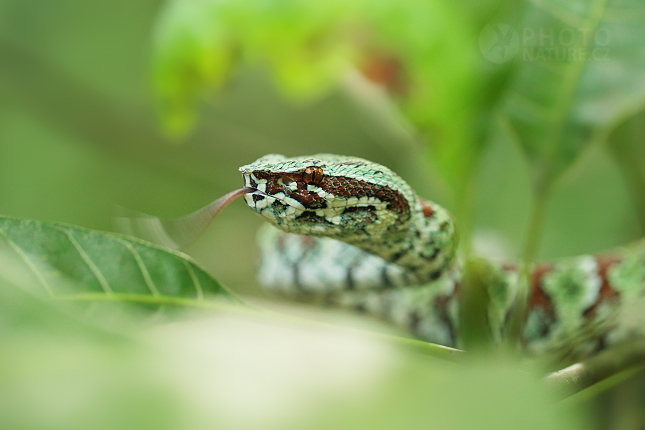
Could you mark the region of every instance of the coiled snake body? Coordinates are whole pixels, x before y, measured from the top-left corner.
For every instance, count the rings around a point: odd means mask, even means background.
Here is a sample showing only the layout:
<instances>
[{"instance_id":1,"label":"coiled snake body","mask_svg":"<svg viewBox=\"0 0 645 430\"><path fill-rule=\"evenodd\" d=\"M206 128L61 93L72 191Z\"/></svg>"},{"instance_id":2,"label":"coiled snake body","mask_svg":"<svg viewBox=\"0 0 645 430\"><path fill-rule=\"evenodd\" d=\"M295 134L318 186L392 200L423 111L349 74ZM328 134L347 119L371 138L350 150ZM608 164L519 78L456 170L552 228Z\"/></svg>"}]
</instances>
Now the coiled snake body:
<instances>
[{"instance_id":1,"label":"coiled snake body","mask_svg":"<svg viewBox=\"0 0 645 430\"><path fill-rule=\"evenodd\" d=\"M420 199L406 182L386 167L360 158L323 154L290 158L279 155L268 155L240 168L246 187L232 192L197 212L176 220L165 220L140 214L119 219L122 231L173 247L188 243L201 234L221 209L236 197L243 195L248 206L271 223L260 233L261 263L258 280L267 288L291 296L323 296L326 301L376 314L408 329L420 338L448 346L463 347L460 322L461 281L460 264L455 258L457 243L454 224L448 212L437 204ZM528 352L552 354L557 359L584 356L621 341L643 334L645 283L645 241L601 256L584 255L528 268L523 277L515 266L486 262L487 271L479 283L486 291L486 322L493 340L503 342L514 330L510 329L521 291L527 290L526 309L521 317L520 343Z\"/></svg>"},{"instance_id":2,"label":"coiled snake body","mask_svg":"<svg viewBox=\"0 0 645 430\"><path fill-rule=\"evenodd\" d=\"M384 166L359 158L326 154L289 158L279 155L268 155L240 168L247 188L255 191L244 196L247 205L276 227L263 229L260 236L261 255L260 282L270 289L291 295L323 295L330 301L374 313L405 327L423 339L449 346L461 346L459 319L459 265L454 258L457 245L454 225L447 211L435 203L420 199L400 177ZM529 351L556 353L560 355L585 355L640 333L642 325L637 317L638 301L645 291L645 248L640 244L601 256L579 256L531 268L528 304L522 327L521 342ZM493 338L503 342L521 277L515 267L492 264L485 283L488 297L487 321Z\"/></svg>"}]
</instances>

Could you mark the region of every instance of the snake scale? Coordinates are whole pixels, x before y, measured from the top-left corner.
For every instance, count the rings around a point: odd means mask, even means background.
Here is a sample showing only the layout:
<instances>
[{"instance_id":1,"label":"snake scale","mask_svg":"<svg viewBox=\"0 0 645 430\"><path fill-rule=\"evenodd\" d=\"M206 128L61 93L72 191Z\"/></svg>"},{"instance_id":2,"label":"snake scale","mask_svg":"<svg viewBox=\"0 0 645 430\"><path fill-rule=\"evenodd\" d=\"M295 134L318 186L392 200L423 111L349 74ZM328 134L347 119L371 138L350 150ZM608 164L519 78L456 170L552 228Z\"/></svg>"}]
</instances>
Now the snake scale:
<instances>
[{"instance_id":1,"label":"snake scale","mask_svg":"<svg viewBox=\"0 0 645 430\"><path fill-rule=\"evenodd\" d=\"M271 290L292 297L322 297L327 302L377 315L409 330L421 339L452 347L463 347L459 310L462 286L461 265L456 256L458 240L452 217L443 207L417 196L410 186L387 167L360 158L327 154L289 158L272 153L241 167L245 188L232 192L199 211L177 220L163 220L153 217L123 218L122 231L175 247L190 242L204 230L223 207L235 198L243 195L247 205L269 223L259 233L261 263L258 277L261 284ZM583 357L611 345L643 334L645 309L645 241L597 256L585 255L534 265L521 277L518 265L487 262L488 271L481 283L486 290L486 320L493 341L506 342L511 318L521 284L528 292L526 310L522 318L519 344L529 354L549 354L558 359Z\"/></svg>"},{"instance_id":2,"label":"snake scale","mask_svg":"<svg viewBox=\"0 0 645 430\"><path fill-rule=\"evenodd\" d=\"M460 268L455 256L458 242L453 221L445 209L416 195L409 185L387 167L359 158L326 154L289 158L279 155L268 155L240 168L247 188L255 191L244 195L246 203L273 226L262 229L259 236L261 259L259 281L269 289L292 296L322 296L331 302L375 314L406 328L422 339L447 346L462 347L459 324ZM645 248L641 243L598 256L585 255L530 267L528 302L521 333L521 344L528 352L556 354L560 356L584 356L642 333L643 322L639 317L639 300L645 293ZM521 277L517 266L490 263L491 270L485 281L488 299L487 320L492 338L504 342Z\"/></svg>"}]
</instances>

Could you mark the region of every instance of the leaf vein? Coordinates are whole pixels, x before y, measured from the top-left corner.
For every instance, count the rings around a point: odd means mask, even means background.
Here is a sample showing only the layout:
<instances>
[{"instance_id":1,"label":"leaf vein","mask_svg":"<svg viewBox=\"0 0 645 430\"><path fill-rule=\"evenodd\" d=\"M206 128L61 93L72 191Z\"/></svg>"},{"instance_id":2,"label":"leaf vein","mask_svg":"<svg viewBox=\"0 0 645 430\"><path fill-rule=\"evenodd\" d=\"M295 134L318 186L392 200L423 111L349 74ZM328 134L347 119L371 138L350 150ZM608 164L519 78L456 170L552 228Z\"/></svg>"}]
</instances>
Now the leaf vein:
<instances>
[{"instance_id":1,"label":"leaf vein","mask_svg":"<svg viewBox=\"0 0 645 430\"><path fill-rule=\"evenodd\" d=\"M0 235L5 239L8 244L32 271L49 295L53 297L55 296L51 288L43 275L40 270L23 250L10 238L4 229L0 228Z\"/></svg>"},{"instance_id":2,"label":"leaf vein","mask_svg":"<svg viewBox=\"0 0 645 430\"><path fill-rule=\"evenodd\" d=\"M204 294L203 289L199 280L192 266L186 261L184 261L184 265L185 265L190 276L194 286L196 290L197 298L199 300L203 300L204 298Z\"/></svg>"},{"instance_id":3,"label":"leaf vein","mask_svg":"<svg viewBox=\"0 0 645 430\"><path fill-rule=\"evenodd\" d=\"M70 231L62 228L56 227L56 229L64 233L68 238L70 242L90 269L106 294L112 294L113 291L108 282L100 270L93 261L77 240L73 236Z\"/></svg>"},{"instance_id":4,"label":"leaf vein","mask_svg":"<svg viewBox=\"0 0 645 430\"><path fill-rule=\"evenodd\" d=\"M133 256L143 276L147 286L151 292L153 296L161 296L151 277L147 269L143 260L137 250L129 243L125 241L119 239L120 242L123 243Z\"/></svg>"}]
</instances>

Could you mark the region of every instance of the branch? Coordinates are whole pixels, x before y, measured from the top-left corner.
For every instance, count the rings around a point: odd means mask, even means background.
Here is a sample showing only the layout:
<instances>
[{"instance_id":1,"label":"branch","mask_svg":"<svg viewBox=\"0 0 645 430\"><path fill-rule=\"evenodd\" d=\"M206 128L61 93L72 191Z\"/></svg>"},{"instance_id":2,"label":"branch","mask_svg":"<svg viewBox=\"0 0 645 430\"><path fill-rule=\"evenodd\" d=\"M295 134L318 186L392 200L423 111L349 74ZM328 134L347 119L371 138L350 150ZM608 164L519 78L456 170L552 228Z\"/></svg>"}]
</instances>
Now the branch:
<instances>
[{"instance_id":1,"label":"branch","mask_svg":"<svg viewBox=\"0 0 645 430\"><path fill-rule=\"evenodd\" d=\"M618 377L620 373L628 377L645 366L645 341L639 340L619 344L588 359L547 375L546 380L547 384L558 390L570 393L567 397L593 386L603 381L602 390L594 390L594 394L612 387L623 381L625 377ZM604 385L605 381L609 382L608 378L613 377L610 383Z\"/></svg>"}]
</instances>

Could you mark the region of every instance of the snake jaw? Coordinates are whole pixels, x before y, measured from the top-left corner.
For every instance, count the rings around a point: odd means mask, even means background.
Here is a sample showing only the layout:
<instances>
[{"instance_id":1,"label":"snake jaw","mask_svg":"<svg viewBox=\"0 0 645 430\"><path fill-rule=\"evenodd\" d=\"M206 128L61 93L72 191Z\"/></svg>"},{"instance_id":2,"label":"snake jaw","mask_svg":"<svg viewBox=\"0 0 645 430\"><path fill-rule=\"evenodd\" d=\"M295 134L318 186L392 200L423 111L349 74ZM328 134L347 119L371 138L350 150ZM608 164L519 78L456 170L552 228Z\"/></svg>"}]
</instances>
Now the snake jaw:
<instances>
[{"instance_id":1,"label":"snake jaw","mask_svg":"<svg viewBox=\"0 0 645 430\"><path fill-rule=\"evenodd\" d=\"M336 229L329 229L333 226L343 228L343 224L348 224L343 215L350 212L358 213L363 210L363 215L375 217L376 210L385 210L386 204L366 199L353 199L344 203L336 200L332 194L325 193L328 199L324 208L308 208L294 198L279 193L270 195L258 190L245 196L245 201L250 208L264 217L279 228L286 231L301 234L311 234L316 231L319 235L332 236Z\"/></svg>"},{"instance_id":2,"label":"snake jaw","mask_svg":"<svg viewBox=\"0 0 645 430\"><path fill-rule=\"evenodd\" d=\"M409 204L404 195L386 184L371 183L367 173L354 176L345 156L339 163L330 163L335 156L327 156L327 161L313 157L294 163L280 156L268 156L241 168L245 186L257 189L255 193L245 196L245 201L251 209L264 217L275 226L284 231L298 234L324 236L352 242L365 240L365 235L382 236L388 227L404 228L410 219ZM389 178L383 175L384 171L394 175L383 166L374 177L384 183ZM359 159L353 159L356 167L365 161ZM273 164L266 164L267 159L280 161Z\"/></svg>"},{"instance_id":3,"label":"snake jaw","mask_svg":"<svg viewBox=\"0 0 645 430\"><path fill-rule=\"evenodd\" d=\"M359 235L370 231L376 235L375 226L382 230L394 224L404 227L410 219L410 202L415 201L414 194L404 182L385 167L356 158L323 154L314 156L291 159L278 155L269 155L240 168L246 186L258 190L244 199L251 209L265 217L281 230L302 234L311 234L314 230L325 236L346 238L354 232ZM392 184L399 184L398 188L392 188Z\"/></svg>"}]
</instances>

